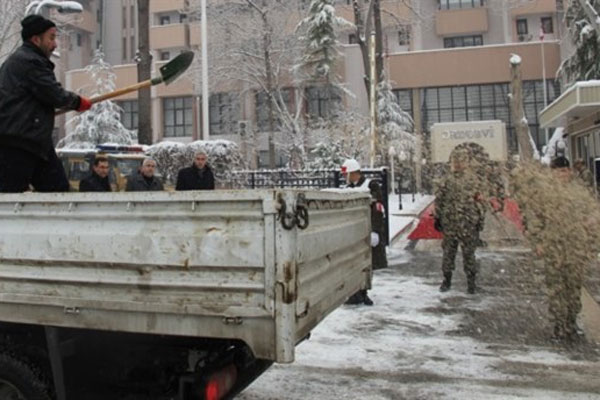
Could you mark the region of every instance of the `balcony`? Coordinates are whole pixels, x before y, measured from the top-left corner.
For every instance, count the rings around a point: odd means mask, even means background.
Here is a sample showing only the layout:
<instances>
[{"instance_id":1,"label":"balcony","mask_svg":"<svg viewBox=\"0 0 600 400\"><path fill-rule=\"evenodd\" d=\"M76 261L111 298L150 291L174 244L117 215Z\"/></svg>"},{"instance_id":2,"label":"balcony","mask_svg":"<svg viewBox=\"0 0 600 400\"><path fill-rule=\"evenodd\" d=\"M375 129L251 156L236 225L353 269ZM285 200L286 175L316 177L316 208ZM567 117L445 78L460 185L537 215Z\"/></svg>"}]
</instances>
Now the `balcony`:
<instances>
[{"instance_id":1,"label":"balcony","mask_svg":"<svg viewBox=\"0 0 600 400\"><path fill-rule=\"evenodd\" d=\"M470 47L401 53L389 55L390 79L395 82L397 88L417 88L509 82L511 80L509 60L512 54L518 54L522 59L521 70L523 80L542 80L541 43L537 41L532 43L489 46ZM560 54L559 41L544 42L546 78L553 79L560 64Z\"/></svg>"},{"instance_id":2,"label":"balcony","mask_svg":"<svg viewBox=\"0 0 600 400\"><path fill-rule=\"evenodd\" d=\"M511 9L511 13L513 17L530 15L537 14L552 14L557 12L556 4L556 0L538 0L532 3Z\"/></svg>"},{"instance_id":3,"label":"balcony","mask_svg":"<svg viewBox=\"0 0 600 400\"><path fill-rule=\"evenodd\" d=\"M151 48L157 50L176 47L188 47L189 39L189 30L187 24L176 23L178 24L173 24L153 26L150 29L150 44Z\"/></svg>"},{"instance_id":4,"label":"balcony","mask_svg":"<svg viewBox=\"0 0 600 400\"><path fill-rule=\"evenodd\" d=\"M436 14L436 34L439 36L455 36L464 34L488 32L488 11L486 7L448 10L439 10Z\"/></svg>"},{"instance_id":5,"label":"balcony","mask_svg":"<svg viewBox=\"0 0 600 400\"><path fill-rule=\"evenodd\" d=\"M189 23L189 45L193 47L194 46L200 47L201 45L201 26L199 22Z\"/></svg>"},{"instance_id":6,"label":"balcony","mask_svg":"<svg viewBox=\"0 0 600 400\"><path fill-rule=\"evenodd\" d=\"M173 11L177 11L182 10L186 8L187 0L150 0L150 8L149 10L151 14L158 13Z\"/></svg>"}]
</instances>

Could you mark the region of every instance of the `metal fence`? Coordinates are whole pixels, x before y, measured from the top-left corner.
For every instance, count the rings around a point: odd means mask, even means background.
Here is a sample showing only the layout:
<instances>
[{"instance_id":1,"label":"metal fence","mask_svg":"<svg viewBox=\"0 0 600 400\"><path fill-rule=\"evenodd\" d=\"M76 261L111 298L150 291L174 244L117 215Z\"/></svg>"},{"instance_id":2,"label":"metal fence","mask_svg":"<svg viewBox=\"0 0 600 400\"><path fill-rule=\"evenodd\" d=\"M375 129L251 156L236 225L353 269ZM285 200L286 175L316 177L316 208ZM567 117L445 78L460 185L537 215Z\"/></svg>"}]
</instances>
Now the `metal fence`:
<instances>
[{"instance_id":1,"label":"metal fence","mask_svg":"<svg viewBox=\"0 0 600 400\"><path fill-rule=\"evenodd\" d=\"M253 188L275 188L279 187L304 188L341 188L346 185L346 181L339 170L251 170L247 171L238 171L233 173L234 187ZM365 177L378 182L381 186L383 198L382 202L385 208L385 243L389 245L389 230L388 171L385 167L378 169L364 169L360 171Z\"/></svg>"}]
</instances>

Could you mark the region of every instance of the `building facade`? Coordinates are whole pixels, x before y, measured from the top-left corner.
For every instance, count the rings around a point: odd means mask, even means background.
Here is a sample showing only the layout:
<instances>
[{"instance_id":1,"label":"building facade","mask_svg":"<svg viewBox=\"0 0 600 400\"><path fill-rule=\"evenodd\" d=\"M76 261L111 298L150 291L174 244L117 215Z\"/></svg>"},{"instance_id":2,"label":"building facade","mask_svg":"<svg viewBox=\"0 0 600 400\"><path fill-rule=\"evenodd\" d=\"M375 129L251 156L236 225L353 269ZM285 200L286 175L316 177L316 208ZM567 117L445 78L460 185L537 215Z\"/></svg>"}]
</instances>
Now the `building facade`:
<instances>
[{"instance_id":1,"label":"building facade","mask_svg":"<svg viewBox=\"0 0 600 400\"><path fill-rule=\"evenodd\" d=\"M509 106L510 56L517 53L522 59L525 113L536 144L541 149L551 132L540 128L538 117L540 111L561 94L556 75L562 58L560 41L566 31L562 25L562 0L509 1L505 0L415 0L409 8L400 0L381 0L382 8L384 65L402 108L413 116L417 133L426 135L433 122L501 120L507 125L509 150L516 150L516 140ZM169 86L159 85L152 88L153 141L172 140L186 142L193 140L223 138L243 143L251 130L255 135L255 144L262 161L267 148L266 132L270 130L265 93L247 82L219 81L218 76L211 84L209 132L202 132L200 75L196 65L188 74ZM102 45L108 62L114 66L118 87L136 83L137 13L136 0L87 0L85 7L97 28L82 35L85 45L71 49L69 68L65 78L66 86L71 89L83 88L90 82L81 68L96 46ZM200 26L196 14L199 0L150 0L150 40L155 70L185 49L194 49L199 56ZM334 101L368 116L368 100L364 83L363 63L355 32L351 29L341 29L339 33L342 56L338 68L342 82L355 96L332 96L318 87L309 87L298 97L292 85L282 92L282 101L287 106L301 98L303 112L311 116L328 117ZM137 95L133 93L115 100L123 107L122 122L130 129L137 129ZM350 21L354 20L351 0L337 0L336 13ZM228 0L208 0L209 4L227 5ZM301 16L301 9L292 11L298 22ZM231 34L226 27L222 36Z\"/></svg>"}]
</instances>

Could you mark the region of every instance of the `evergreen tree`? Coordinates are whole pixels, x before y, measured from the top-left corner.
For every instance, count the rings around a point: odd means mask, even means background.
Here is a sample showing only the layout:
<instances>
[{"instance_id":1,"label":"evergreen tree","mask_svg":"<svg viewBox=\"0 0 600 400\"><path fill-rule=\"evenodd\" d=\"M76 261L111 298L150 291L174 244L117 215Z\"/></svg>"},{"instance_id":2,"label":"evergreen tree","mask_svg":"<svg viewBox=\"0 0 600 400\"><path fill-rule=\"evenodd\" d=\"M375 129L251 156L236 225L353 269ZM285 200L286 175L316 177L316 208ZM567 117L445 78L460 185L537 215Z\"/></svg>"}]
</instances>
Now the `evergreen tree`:
<instances>
[{"instance_id":1,"label":"evergreen tree","mask_svg":"<svg viewBox=\"0 0 600 400\"><path fill-rule=\"evenodd\" d=\"M563 62L559 70L559 73L564 83L568 85L578 81L591 80L600 78L600 48L599 39L597 33L587 17L579 1L575 0L571 0L568 5L565 18L570 37L576 48L575 52ZM596 0L587 0L596 12L600 12L600 1Z\"/></svg>"},{"instance_id":2,"label":"evergreen tree","mask_svg":"<svg viewBox=\"0 0 600 400\"><path fill-rule=\"evenodd\" d=\"M342 144L340 140L333 139L329 142L318 142L311 152L313 159L307 164L308 169L323 170L328 170L332 169L336 170L340 168L346 158L343 154Z\"/></svg>"},{"instance_id":3,"label":"evergreen tree","mask_svg":"<svg viewBox=\"0 0 600 400\"><path fill-rule=\"evenodd\" d=\"M403 150L407 151L413 148L415 138L413 134L413 121L409 114L402 110L392 90L392 87L389 81L386 79L378 84L377 93L377 110L378 122L379 150L386 153L390 146L394 146L398 150ZM382 158L385 159L385 153Z\"/></svg>"},{"instance_id":4,"label":"evergreen tree","mask_svg":"<svg viewBox=\"0 0 600 400\"><path fill-rule=\"evenodd\" d=\"M303 39L305 46L304 53L300 63L297 67L307 72L313 80L318 81L335 82L335 78L332 74L336 59L340 56L337 47L338 43L335 31L336 26L350 24L346 20L335 16L334 0L312 0L309 9L309 15L301 21L299 27L305 29L306 33Z\"/></svg>"},{"instance_id":5,"label":"evergreen tree","mask_svg":"<svg viewBox=\"0 0 600 400\"><path fill-rule=\"evenodd\" d=\"M58 147L73 148L94 148L97 144L108 143L121 144L125 145L135 143L137 139L136 132L126 129L120 121L120 107L110 100L94 104L91 109L72 118L67 124L75 124L74 130L58 143ZM95 53L91 64L84 69L91 76L92 86L87 92L91 92L91 96L95 96L115 90L115 82L116 76L111 65L105 62L103 53L101 49L97 49Z\"/></svg>"}]
</instances>

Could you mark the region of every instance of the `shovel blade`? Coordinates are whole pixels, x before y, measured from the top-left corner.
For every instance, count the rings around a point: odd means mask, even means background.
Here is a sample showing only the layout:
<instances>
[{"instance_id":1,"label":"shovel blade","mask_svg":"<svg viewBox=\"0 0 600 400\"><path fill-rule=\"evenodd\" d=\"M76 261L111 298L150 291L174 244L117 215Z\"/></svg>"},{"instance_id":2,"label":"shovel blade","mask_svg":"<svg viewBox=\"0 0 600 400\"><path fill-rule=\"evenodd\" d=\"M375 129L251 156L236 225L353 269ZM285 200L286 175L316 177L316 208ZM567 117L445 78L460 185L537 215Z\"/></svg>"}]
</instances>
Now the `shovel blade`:
<instances>
[{"instance_id":1,"label":"shovel blade","mask_svg":"<svg viewBox=\"0 0 600 400\"><path fill-rule=\"evenodd\" d=\"M163 83L167 85L177 79L180 75L184 73L191 64L193 60L194 56L194 52L190 51L185 51L163 66L159 69Z\"/></svg>"}]
</instances>

